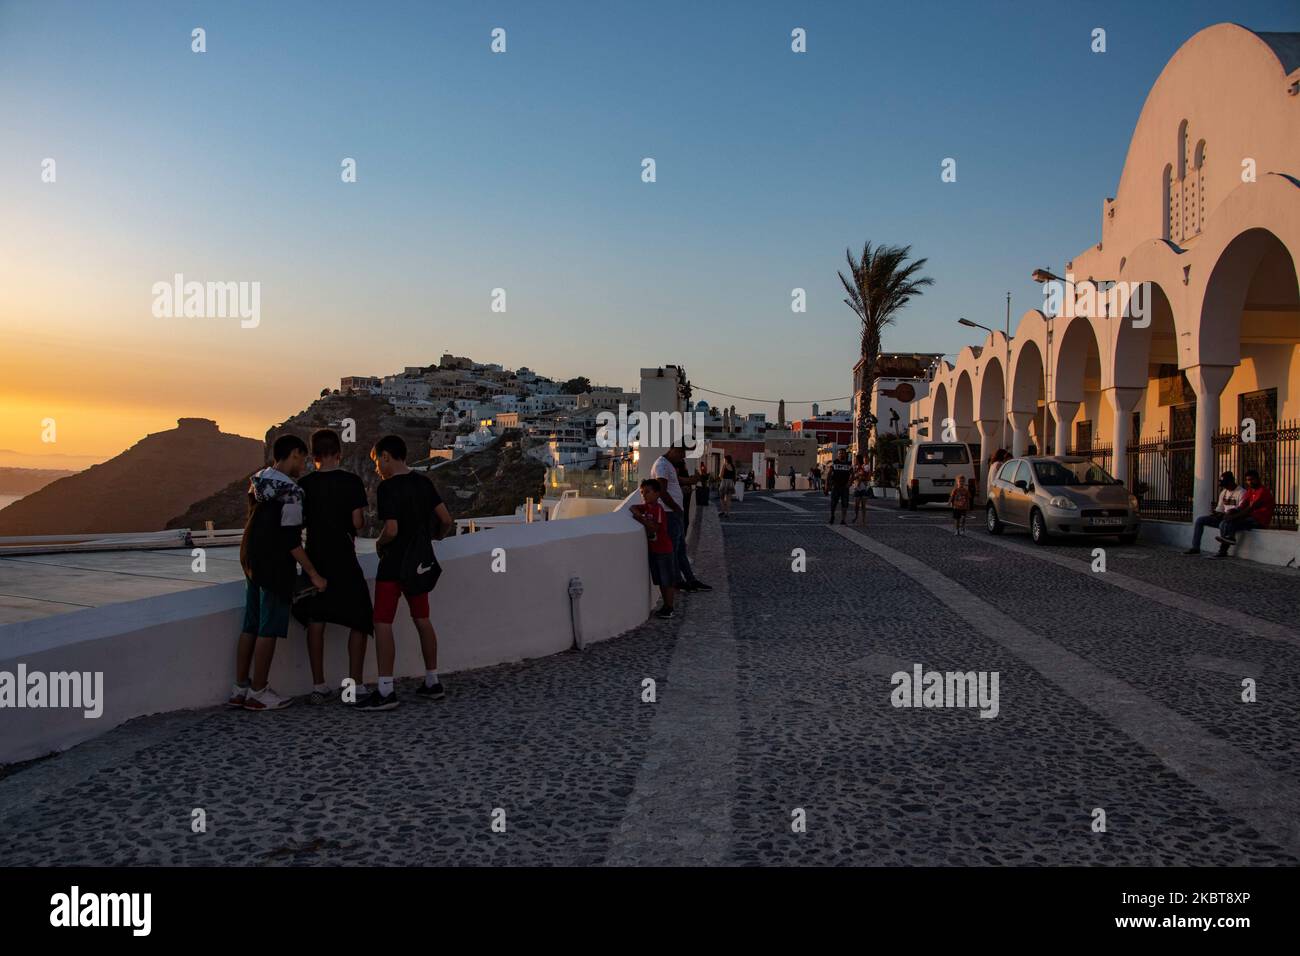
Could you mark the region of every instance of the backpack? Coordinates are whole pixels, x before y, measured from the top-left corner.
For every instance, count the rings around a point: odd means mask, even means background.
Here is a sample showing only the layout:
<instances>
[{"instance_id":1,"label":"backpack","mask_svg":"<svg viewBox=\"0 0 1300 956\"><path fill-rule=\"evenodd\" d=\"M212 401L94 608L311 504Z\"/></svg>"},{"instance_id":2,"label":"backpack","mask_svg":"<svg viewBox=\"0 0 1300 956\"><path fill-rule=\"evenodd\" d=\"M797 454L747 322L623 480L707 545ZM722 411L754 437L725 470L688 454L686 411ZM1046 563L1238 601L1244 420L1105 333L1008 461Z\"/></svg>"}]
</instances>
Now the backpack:
<instances>
[{"instance_id":1,"label":"backpack","mask_svg":"<svg viewBox=\"0 0 1300 956\"><path fill-rule=\"evenodd\" d=\"M433 549L430 528L424 523L411 538L402 557L399 582L403 593L407 595L419 595L431 592L434 588L441 573L441 569Z\"/></svg>"},{"instance_id":2,"label":"backpack","mask_svg":"<svg viewBox=\"0 0 1300 956\"><path fill-rule=\"evenodd\" d=\"M258 587L282 593L287 597L293 586L292 562L285 559L277 560L274 551L280 526L283 503L278 501L250 501L250 509L240 547L240 564L246 578ZM287 576L283 573L289 568Z\"/></svg>"}]
</instances>

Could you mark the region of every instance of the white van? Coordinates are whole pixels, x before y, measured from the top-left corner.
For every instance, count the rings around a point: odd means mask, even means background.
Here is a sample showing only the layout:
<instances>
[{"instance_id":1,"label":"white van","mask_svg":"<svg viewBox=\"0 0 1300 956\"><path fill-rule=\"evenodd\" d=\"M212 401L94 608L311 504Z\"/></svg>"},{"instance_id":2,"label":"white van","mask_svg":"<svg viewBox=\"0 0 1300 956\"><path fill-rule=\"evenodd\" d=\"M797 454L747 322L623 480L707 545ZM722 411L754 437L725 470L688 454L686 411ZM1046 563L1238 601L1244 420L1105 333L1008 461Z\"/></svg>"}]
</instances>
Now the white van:
<instances>
[{"instance_id":1,"label":"white van","mask_svg":"<svg viewBox=\"0 0 1300 956\"><path fill-rule=\"evenodd\" d=\"M901 476L899 507L914 509L919 505L931 502L947 502L958 475L965 475L968 486L978 490L977 474L980 457L980 445L958 442L922 442L911 444L908 449Z\"/></svg>"}]
</instances>

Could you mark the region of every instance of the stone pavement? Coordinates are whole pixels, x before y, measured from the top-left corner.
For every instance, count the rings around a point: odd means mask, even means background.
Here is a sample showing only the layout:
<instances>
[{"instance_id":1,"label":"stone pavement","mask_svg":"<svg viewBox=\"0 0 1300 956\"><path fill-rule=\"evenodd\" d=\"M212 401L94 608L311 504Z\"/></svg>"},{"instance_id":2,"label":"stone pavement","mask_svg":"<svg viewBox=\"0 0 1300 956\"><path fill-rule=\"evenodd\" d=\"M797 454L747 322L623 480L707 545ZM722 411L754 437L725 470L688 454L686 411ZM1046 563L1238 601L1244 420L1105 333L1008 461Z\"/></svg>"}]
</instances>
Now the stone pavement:
<instances>
[{"instance_id":1,"label":"stone pavement","mask_svg":"<svg viewBox=\"0 0 1300 956\"><path fill-rule=\"evenodd\" d=\"M138 720L80 747L0 776L0 858L11 864L220 864L243 865L432 864L1296 864L1300 857L1298 573L1103 541L1035 548L1023 534L991 538L978 526L956 539L944 514L874 507L863 529L826 525L827 499L815 493L749 495L725 522L706 512L696 554L697 573L717 590L683 597L681 614L579 652L451 676L448 700L435 705L410 698L390 714L359 715L334 705L261 716L217 709ZM998 716L982 719L977 708L895 708L891 674L923 670L999 673ZM1258 702L1242 703L1242 679L1256 680ZM1095 546L1106 549L1106 573L1090 570ZM195 807L206 811L206 833L190 830ZM642 702L645 679L655 680L655 703ZM505 811L505 833L490 826L496 809ZM1097 810L1105 813L1105 832L1093 831ZM801 548L807 570L791 570Z\"/></svg>"}]
</instances>

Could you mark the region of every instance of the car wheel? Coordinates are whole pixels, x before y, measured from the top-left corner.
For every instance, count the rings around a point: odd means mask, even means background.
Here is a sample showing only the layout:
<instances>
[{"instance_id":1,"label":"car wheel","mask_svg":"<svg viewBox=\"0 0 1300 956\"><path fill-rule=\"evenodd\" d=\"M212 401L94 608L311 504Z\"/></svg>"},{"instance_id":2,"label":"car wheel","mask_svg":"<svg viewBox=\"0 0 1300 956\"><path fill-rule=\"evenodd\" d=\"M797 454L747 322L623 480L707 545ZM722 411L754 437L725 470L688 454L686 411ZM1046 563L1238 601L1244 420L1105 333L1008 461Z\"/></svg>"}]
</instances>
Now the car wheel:
<instances>
[{"instance_id":1,"label":"car wheel","mask_svg":"<svg viewBox=\"0 0 1300 956\"><path fill-rule=\"evenodd\" d=\"M1118 536L1119 543L1124 546L1128 546L1134 544L1137 539L1137 533L1126 533Z\"/></svg>"},{"instance_id":2,"label":"car wheel","mask_svg":"<svg viewBox=\"0 0 1300 956\"><path fill-rule=\"evenodd\" d=\"M1050 536L1047 530L1044 519L1040 511L1036 509L1031 513L1030 524L1030 531L1032 540L1036 544L1042 545L1048 543Z\"/></svg>"},{"instance_id":3,"label":"car wheel","mask_svg":"<svg viewBox=\"0 0 1300 956\"><path fill-rule=\"evenodd\" d=\"M986 527L988 532L993 535L1001 535L1005 527L998 517L994 506L991 502L987 507L986 512Z\"/></svg>"}]
</instances>

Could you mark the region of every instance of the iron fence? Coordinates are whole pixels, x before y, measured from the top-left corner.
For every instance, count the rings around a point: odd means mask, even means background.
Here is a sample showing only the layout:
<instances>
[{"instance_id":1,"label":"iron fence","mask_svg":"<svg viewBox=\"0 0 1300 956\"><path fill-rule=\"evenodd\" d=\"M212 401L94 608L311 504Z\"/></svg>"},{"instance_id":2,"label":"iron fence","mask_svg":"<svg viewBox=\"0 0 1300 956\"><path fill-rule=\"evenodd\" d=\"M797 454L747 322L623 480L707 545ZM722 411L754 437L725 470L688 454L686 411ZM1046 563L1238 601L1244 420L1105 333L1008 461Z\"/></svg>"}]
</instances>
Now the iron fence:
<instances>
[{"instance_id":1,"label":"iron fence","mask_svg":"<svg viewBox=\"0 0 1300 956\"><path fill-rule=\"evenodd\" d=\"M1207 512L1214 502L1194 502L1195 438L1190 429L1179 427L1174 433L1145 438L1128 446L1124 474L1115 472L1112 445L1094 442L1090 448L1074 448L1069 453L1089 458L1123 481L1139 499L1144 518L1190 522L1193 515ZM1255 433L1252 441L1244 441L1241 432L1225 428L1214 435L1215 480L1223 471L1232 471L1240 483L1248 469L1259 471L1263 484L1272 491L1276 504L1272 528L1295 531L1300 510L1300 420L1269 425Z\"/></svg>"},{"instance_id":2,"label":"iron fence","mask_svg":"<svg viewBox=\"0 0 1300 956\"><path fill-rule=\"evenodd\" d=\"M1272 491L1276 504L1272 527L1287 530L1295 530L1297 526L1297 506L1300 501L1300 422L1294 421L1272 423L1255 433L1253 441L1243 441L1242 433L1231 429L1222 430L1214 435L1215 477L1225 471L1232 471L1239 483L1248 469L1258 471L1263 485Z\"/></svg>"},{"instance_id":3,"label":"iron fence","mask_svg":"<svg viewBox=\"0 0 1300 956\"><path fill-rule=\"evenodd\" d=\"M1114 474L1112 467L1113 459L1113 447L1109 444L1094 441L1089 448L1073 448L1068 451L1068 455L1086 457L1101 467L1109 473Z\"/></svg>"},{"instance_id":4,"label":"iron fence","mask_svg":"<svg viewBox=\"0 0 1300 956\"><path fill-rule=\"evenodd\" d=\"M1126 474L1115 476L1122 479L1139 500L1141 514L1145 518L1179 521L1190 521L1193 515L1193 499L1195 456L1195 442L1163 434L1154 437L1142 439L1128 448Z\"/></svg>"}]
</instances>

